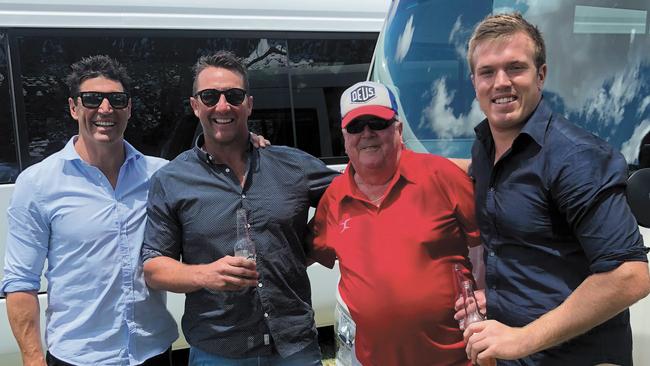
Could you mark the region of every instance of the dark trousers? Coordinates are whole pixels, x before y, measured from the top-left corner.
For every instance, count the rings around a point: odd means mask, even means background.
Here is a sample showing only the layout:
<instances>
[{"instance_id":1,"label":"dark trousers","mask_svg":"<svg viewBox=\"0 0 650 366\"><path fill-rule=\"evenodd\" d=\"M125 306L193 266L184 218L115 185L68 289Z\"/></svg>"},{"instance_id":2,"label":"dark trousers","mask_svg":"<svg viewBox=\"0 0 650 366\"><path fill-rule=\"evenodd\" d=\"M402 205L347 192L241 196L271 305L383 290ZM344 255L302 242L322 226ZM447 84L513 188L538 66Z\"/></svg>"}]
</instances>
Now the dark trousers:
<instances>
[{"instance_id":1,"label":"dark trousers","mask_svg":"<svg viewBox=\"0 0 650 366\"><path fill-rule=\"evenodd\" d=\"M168 348L166 351L158 355L148 359L143 363L139 366L172 366L171 348ZM65 362L58 359L52 355L48 351L46 354L46 362L48 366L76 366L76 365Z\"/></svg>"}]
</instances>

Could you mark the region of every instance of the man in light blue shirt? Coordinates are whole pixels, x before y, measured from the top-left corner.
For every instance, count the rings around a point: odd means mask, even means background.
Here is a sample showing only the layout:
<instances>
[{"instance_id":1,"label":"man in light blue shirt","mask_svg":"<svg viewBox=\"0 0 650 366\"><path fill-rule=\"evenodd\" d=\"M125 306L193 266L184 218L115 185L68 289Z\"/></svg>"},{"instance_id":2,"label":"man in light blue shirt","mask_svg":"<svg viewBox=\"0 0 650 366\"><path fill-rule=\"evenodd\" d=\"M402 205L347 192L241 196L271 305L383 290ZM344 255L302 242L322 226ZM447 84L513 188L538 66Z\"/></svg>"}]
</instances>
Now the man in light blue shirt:
<instances>
[{"instance_id":1,"label":"man in light blue shirt","mask_svg":"<svg viewBox=\"0 0 650 366\"><path fill-rule=\"evenodd\" d=\"M162 159L143 155L124 140L123 136L131 111L131 99L127 92L129 81L125 68L107 56L92 56L75 63L67 80L70 88L69 108L71 116L79 123L79 135L71 138L63 149L24 171L18 178L8 212L8 228L5 273L0 292L6 294L9 320L20 347L24 365L162 365L170 365L170 345L178 336L176 324L167 310L165 293L146 287L139 258L146 219L146 203L150 176L167 162ZM43 354L40 341L39 307L37 292L40 286L40 277L46 258L48 263L45 275L48 280L48 302L46 325L46 340L47 354Z\"/></svg>"}]
</instances>

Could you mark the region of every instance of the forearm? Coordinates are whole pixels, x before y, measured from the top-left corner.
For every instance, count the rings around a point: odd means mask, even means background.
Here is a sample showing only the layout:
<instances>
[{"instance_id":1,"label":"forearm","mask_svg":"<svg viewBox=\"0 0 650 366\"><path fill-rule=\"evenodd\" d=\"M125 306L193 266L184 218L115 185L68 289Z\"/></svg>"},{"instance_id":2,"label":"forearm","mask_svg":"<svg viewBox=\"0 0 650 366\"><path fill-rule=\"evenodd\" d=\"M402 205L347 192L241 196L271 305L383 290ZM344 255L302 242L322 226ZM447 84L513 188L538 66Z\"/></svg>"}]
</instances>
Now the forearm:
<instances>
[{"instance_id":1,"label":"forearm","mask_svg":"<svg viewBox=\"0 0 650 366\"><path fill-rule=\"evenodd\" d=\"M9 322L20 349L24 365L45 365L44 355L41 343L39 307L38 299L36 290L28 292L19 292L7 293L6 300Z\"/></svg>"},{"instance_id":2,"label":"forearm","mask_svg":"<svg viewBox=\"0 0 650 366\"><path fill-rule=\"evenodd\" d=\"M650 290L650 277L648 273L648 265L644 262L627 262L610 272L594 274L590 276L558 307L523 328L528 334L533 353L543 350L568 340L586 332L616 315L647 295Z\"/></svg>"},{"instance_id":3,"label":"forearm","mask_svg":"<svg viewBox=\"0 0 650 366\"><path fill-rule=\"evenodd\" d=\"M144 264L144 272L147 285L155 289L165 290L178 293L188 293L196 291L203 287L200 280L200 265L190 265L182 263L172 258L160 256L147 260Z\"/></svg>"}]
</instances>

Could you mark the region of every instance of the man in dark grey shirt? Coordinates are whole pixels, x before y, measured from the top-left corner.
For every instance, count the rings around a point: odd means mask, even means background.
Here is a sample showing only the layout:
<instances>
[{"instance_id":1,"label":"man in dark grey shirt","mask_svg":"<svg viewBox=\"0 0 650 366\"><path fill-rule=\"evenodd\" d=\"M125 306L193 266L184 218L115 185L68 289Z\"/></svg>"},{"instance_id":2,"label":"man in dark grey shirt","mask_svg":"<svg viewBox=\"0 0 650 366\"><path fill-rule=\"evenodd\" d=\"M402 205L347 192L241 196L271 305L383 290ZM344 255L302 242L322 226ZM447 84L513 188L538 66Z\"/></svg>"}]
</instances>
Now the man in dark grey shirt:
<instances>
[{"instance_id":1,"label":"man in dark grey shirt","mask_svg":"<svg viewBox=\"0 0 650 366\"><path fill-rule=\"evenodd\" d=\"M315 207L323 192L336 174L317 159L297 149L275 146L257 150L249 143L247 122L252 110L253 98L247 94L248 85L246 69L230 52L219 52L213 55L201 57L195 66L195 82L191 104L195 114L201 121L204 133L194 148L183 153L153 176L149 195L148 220L142 254L146 280L150 287L187 294L182 327L190 346L190 364L213 365L222 364L243 365L251 362L275 365L321 365L311 300L310 284L306 271L306 255L303 241L309 206ZM236 237L236 211L242 208L246 211L249 232L257 253L256 260L233 256Z\"/></svg>"}]
</instances>

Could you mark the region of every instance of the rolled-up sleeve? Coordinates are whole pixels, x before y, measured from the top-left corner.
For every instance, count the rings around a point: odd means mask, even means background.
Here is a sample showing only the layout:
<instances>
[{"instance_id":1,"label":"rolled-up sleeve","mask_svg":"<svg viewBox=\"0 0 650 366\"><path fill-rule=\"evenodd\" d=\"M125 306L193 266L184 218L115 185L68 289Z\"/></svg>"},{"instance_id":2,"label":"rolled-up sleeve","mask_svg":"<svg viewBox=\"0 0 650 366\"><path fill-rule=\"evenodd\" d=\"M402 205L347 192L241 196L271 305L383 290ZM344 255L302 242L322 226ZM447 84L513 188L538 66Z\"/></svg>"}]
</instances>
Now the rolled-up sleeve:
<instances>
[{"instance_id":1,"label":"rolled-up sleeve","mask_svg":"<svg viewBox=\"0 0 650 366\"><path fill-rule=\"evenodd\" d=\"M181 227L170 198L167 194L164 184L165 177L158 171L152 178L151 184L148 197L147 212L147 221L142 249L141 258L143 262L155 257L161 256L165 256L180 260L181 250Z\"/></svg>"},{"instance_id":2,"label":"rolled-up sleeve","mask_svg":"<svg viewBox=\"0 0 650 366\"><path fill-rule=\"evenodd\" d=\"M565 158L554 186L558 206L565 215L590 262L590 269L593 273L608 272L627 261L647 261L648 248L644 246L643 239L639 232L637 223L631 212L625 196L625 189L627 174L627 166L623 157L613 151L596 146L585 145L576 147L572 153Z\"/></svg>"},{"instance_id":3,"label":"rolled-up sleeve","mask_svg":"<svg viewBox=\"0 0 650 366\"><path fill-rule=\"evenodd\" d=\"M7 218L8 230L6 244L4 275L0 288L0 295L4 297L6 293L24 291L37 291L40 287L40 278L48 251L50 234L50 225L44 210L44 205L39 202L38 190L25 175L20 175L16 182L11 202L7 212Z\"/></svg>"}]
</instances>

